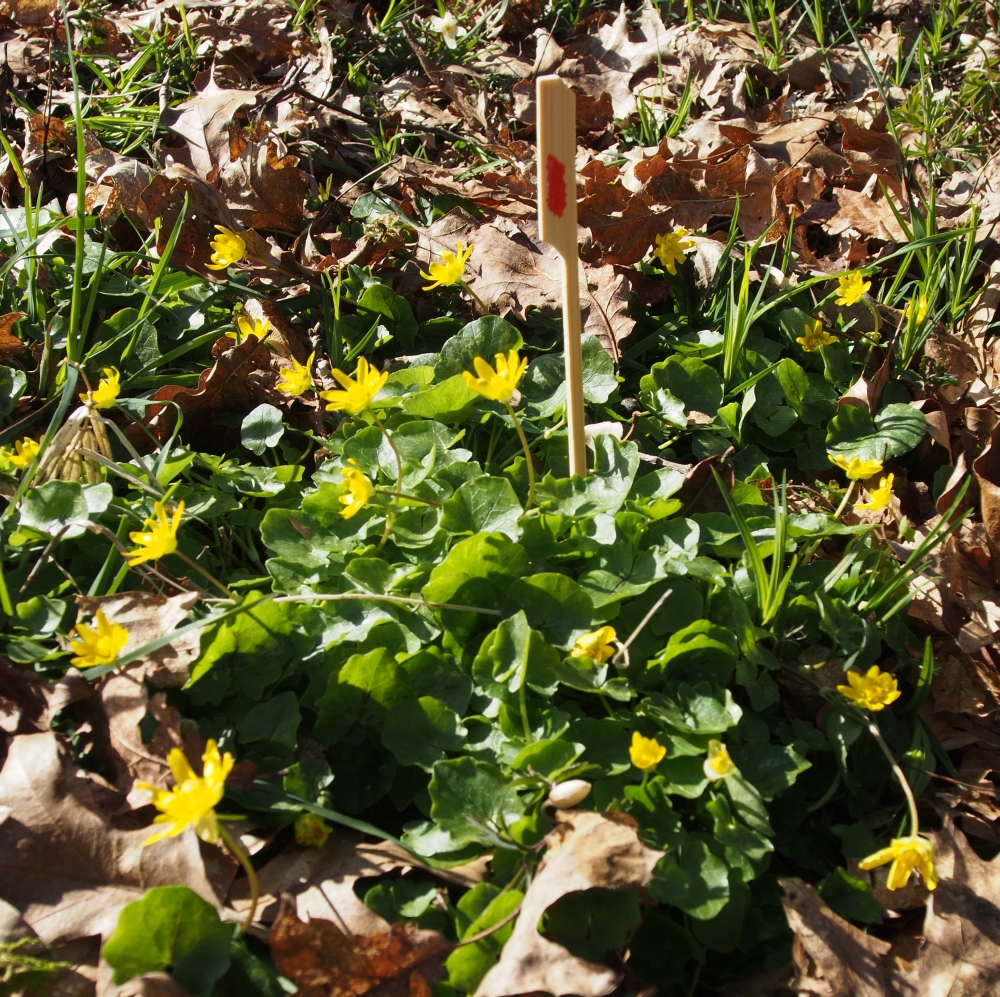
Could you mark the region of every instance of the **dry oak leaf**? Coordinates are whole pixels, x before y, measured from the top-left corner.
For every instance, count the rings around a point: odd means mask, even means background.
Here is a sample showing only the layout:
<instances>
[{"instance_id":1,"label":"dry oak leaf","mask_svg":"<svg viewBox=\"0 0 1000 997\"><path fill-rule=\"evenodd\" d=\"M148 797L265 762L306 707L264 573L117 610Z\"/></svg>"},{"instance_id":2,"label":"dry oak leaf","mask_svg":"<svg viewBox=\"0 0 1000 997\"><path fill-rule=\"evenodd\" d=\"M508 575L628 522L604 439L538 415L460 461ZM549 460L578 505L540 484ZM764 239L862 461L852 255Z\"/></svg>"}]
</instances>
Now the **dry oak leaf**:
<instances>
[{"instance_id":1,"label":"dry oak leaf","mask_svg":"<svg viewBox=\"0 0 1000 997\"><path fill-rule=\"evenodd\" d=\"M287 894L294 895L298 914L302 918L334 921L352 935L370 935L386 931L389 925L361 901L354 891L354 885L360 878L381 876L393 870L412 866L415 860L400 847L389 842L367 843L359 836L336 830L322 848L307 848L291 845L259 871L260 895L256 917L267 923L278 917L280 897ZM249 907L249 887L246 879L239 879L232 888L228 902L240 913Z\"/></svg>"},{"instance_id":2,"label":"dry oak leaf","mask_svg":"<svg viewBox=\"0 0 1000 997\"><path fill-rule=\"evenodd\" d=\"M245 228L272 228L296 233L300 230L308 187L305 174L298 168L298 157L288 154L278 139L268 135L265 124L246 130L231 127L229 131L228 156L220 161L216 172L212 173L210 179L217 183L237 221Z\"/></svg>"},{"instance_id":3,"label":"dry oak leaf","mask_svg":"<svg viewBox=\"0 0 1000 997\"><path fill-rule=\"evenodd\" d=\"M166 440L172 431L177 417L176 406L185 413L184 431L186 437L218 438L218 427L212 424L212 413L227 411L249 412L252 399L246 380L249 373L257 369L267 370L271 365L270 351L252 335L236 346L225 336L219 338L211 349L217 363L200 374L198 387L193 390L179 385L167 385L157 390L151 400L155 402L172 402L172 405L150 406L148 426L159 440ZM136 433L132 441L136 446L142 444L144 434ZM201 413L208 418L191 419L187 417L194 413Z\"/></svg>"},{"instance_id":4,"label":"dry oak leaf","mask_svg":"<svg viewBox=\"0 0 1000 997\"><path fill-rule=\"evenodd\" d=\"M172 841L169 847L142 847L151 832L148 828L124 830L112 823L99 807L97 786L83 777L61 750L55 733L15 736L0 776L0 813L6 815L0 830L0 894L45 943L99 934L106 937L114 930L121 909L152 886L184 884L213 904L219 903L205 874L197 837L191 828Z\"/></svg>"},{"instance_id":5,"label":"dry oak leaf","mask_svg":"<svg viewBox=\"0 0 1000 997\"><path fill-rule=\"evenodd\" d=\"M874 174L899 198L903 201L902 172L902 155L894 137L890 134L869 129L842 115L838 115L838 121L843 130L842 153L850 161L854 174Z\"/></svg>"},{"instance_id":6,"label":"dry oak leaf","mask_svg":"<svg viewBox=\"0 0 1000 997\"><path fill-rule=\"evenodd\" d=\"M166 635L180 627L199 598L195 591L168 597L148 592L126 592L110 596L80 596L75 599L82 615L92 617L101 609L109 620L126 628L130 639L124 650L129 652ZM145 678L159 688L182 687L190 677L187 666L199 655L200 633L194 632L179 637L170 643L139 658L129 667L137 671L141 668Z\"/></svg>"},{"instance_id":7,"label":"dry oak leaf","mask_svg":"<svg viewBox=\"0 0 1000 997\"><path fill-rule=\"evenodd\" d=\"M1000 861L983 861L972 849L964 836L947 818L941 831L932 833L940 882L929 898L923 929L924 941L914 968L905 980L919 997L996 997L1000 992Z\"/></svg>"},{"instance_id":8,"label":"dry oak leaf","mask_svg":"<svg viewBox=\"0 0 1000 997\"><path fill-rule=\"evenodd\" d=\"M435 981L440 973L441 959L452 947L450 942L437 932L419 929L413 924L394 924L389 930L370 935L348 935L333 921L318 919L304 922L296 915L294 898L286 894L282 899L282 907L270 933L271 954L279 971L298 986L298 997L430 997L429 977Z\"/></svg>"},{"instance_id":9,"label":"dry oak leaf","mask_svg":"<svg viewBox=\"0 0 1000 997\"><path fill-rule=\"evenodd\" d=\"M13 334L11 330L18 320L24 317L24 313L12 312L0 316L0 362L5 362L9 359L29 349L29 345Z\"/></svg>"},{"instance_id":10,"label":"dry oak leaf","mask_svg":"<svg viewBox=\"0 0 1000 997\"><path fill-rule=\"evenodd\" d=\"M292 31L296 17L296 11L292 5L281 0L249 0L251 2L224 7L218 19L209 11L197 11L187 15L191 35L198 40L207 39L212 42L212 51L217 56L224 56L236 51L239 58L221 61L243 63L248 54L257 62L273 63L291 56L301 29Z\"/></svg>"},{"instance_id":11,"label":"dry oak leaf","mask_svg":"<svg viewBox=\"0 0 1000 997\"><path fill-rule=\"evenodd\" d=\"M612 992L622 980L622 975L609 967L596 965L571 954L566 948L543 937L536 928L547 907L568 893L598 887L614 889L648 884L654 868L664 853L647 848L638 838L636 821L624 814L583 811L563 811L558 814L560 824L546 837L547 851L525 895L514 930L503 949L498 963L488 971L475 993L475 997L505 997L539 991L557 996L574 994L580 997L601 997Z\"/></svg>"},{"instance_id":12,"label":"dry oak leaf","mask_svg":"<svg viewBox=\"0 0 1000 997\"><path fill-rule=\"evenodd\" d=\"M233 118L242 107L256 103L258 91L219 88L210 72L198 74L195 80L198 91L195 96L173 108L163 109L161 121L186 140L191 166L203 179L207 178L214 168L229 159L230 134Z\"/></svg>"},{"instance_id":13,"label":"dry oak leaf","mask_svg":"<svg viewBox=\"0 0 1000 997\"><path fill-rule=\"evenodd\" d=\"M792 992L820 997L885 997L892 992L892 973L884 961L891 948L890 943L866 934L838 916L824 903L815 889L796 877L778 880L786 892L782 902L788 923L794 934L793 957L796 973L791 985Z\"/></svg>"}]
</instances>

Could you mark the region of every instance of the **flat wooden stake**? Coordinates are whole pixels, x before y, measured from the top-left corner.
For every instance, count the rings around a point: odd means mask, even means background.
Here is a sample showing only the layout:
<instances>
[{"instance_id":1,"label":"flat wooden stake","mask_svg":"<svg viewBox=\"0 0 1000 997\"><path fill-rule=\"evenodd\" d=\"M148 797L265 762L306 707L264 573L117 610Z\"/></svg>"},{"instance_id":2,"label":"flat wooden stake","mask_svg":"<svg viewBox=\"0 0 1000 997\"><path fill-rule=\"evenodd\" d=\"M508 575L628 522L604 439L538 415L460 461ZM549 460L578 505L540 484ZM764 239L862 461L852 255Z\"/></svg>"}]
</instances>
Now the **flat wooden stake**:
<instances>
[{"instance_id":1,"label":"flat wooden stake","mask_svg":"<svg viewBox=\"0 0 1000 997\"><path fill-rule=\"evenodd\" d=\"M575 158L576 154L575 118L576 103L574 93L558 76L550 75L537 78L538 192L538 210L541 239L554 247L561 256L563 265L563 315L567 418L569 442L569 468L572 475L587 476L584 417L582 354L582 330L580 300Z\"/></svg>"}]
</instances>

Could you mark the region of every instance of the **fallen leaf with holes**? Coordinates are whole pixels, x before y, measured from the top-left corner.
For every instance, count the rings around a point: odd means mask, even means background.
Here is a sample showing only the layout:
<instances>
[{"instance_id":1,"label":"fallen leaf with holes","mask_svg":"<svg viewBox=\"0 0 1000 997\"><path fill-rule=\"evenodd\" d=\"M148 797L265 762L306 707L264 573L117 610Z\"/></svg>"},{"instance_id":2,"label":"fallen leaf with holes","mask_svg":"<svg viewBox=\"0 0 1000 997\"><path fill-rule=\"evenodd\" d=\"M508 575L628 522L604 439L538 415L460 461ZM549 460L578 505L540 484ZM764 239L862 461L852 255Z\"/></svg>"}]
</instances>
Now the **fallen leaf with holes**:
<instances>
[{"instance_id":1,"label":"fallen leaf with holes","mask_svg":"<svg viewBox=\"0 0 1000 997\"><path fill-rule=\"evenodd\" d=\"M248 130L229 128L228 156L220 162L210 178L218 184L234 216L243 228L268 228L296 232L300 230L308 187L305 175L298 167L298 156L278 153L278 139L268 135L265 125Z\"/></svg>"},{"instance_id":2,"label":"fallen leaf with holes","mask_svg":"<svg viewBox=\"0 0 1000 997\"><path fill-rule=\"evenodd\" d=\"M640 842L635 822L627 815L577 811L561 811L557 828L546 837L547 851L525 895L517 922L497 964L486 973L474 997L503 997L540 991L558 996L572 994L582 997L601 997L612 992L622 979L622 975L610 967L594 965L570 953L566 948L540 935L537 926L547 907L568 893L600 887L613 889L647 884L662 853L648 848Z\"/></svg>"},{"instance_id":3,"label":"fallen leaf with holes","mask_svg":"<svg viewBox=\"0 0 1000 997\"><path fill-rule=\"evenodd\" d=\"M0 812L6 816L0 827L0 894L45 943L100 934L106 938L115 927L122 906L139 898L150 886L184 884L214 904L218 902L206 876L197 837L191 828L164 847L142 847L151 832L145 827L126 830L111 822L108 806L121 799L92 778L84 778L65 754L55 733L41 733L14 737L0 777Z\"/></svg>"},{"instance_id":4,"label":"fallen leaf with holes","mask_svg":"<svg viewBox=\"0 0 1000 997\"><path fill-rule=\"evenodd\" d=\"M388 930L369 935L348 935L332 921L315 918L307 922L300 920L295 911L295 901L289 894L282 897L282 907L270 931L271 954L279 971L298 986L301 997L430 997L430 984L440 976L442 958L452 947L450 942L437 932L419 929L415 924L395 924Z\"/></svg>"},{"instance_id":5,"label":"fallen leaf with holes","mask_svg":"<svg viewBox=\"0 0 1000 997\"><path fill-rule=\"evenodd\" d=\"M886 963L891 944L865 933L838 916L823 902L815 888L796 878L778 880L786 892L782 902L788 923L795 936L792 955L796 974L791 986L794 993L809 993L831 997L885 997L894 991L892 983L894 974Z\"/></svg>"}]
</instances>

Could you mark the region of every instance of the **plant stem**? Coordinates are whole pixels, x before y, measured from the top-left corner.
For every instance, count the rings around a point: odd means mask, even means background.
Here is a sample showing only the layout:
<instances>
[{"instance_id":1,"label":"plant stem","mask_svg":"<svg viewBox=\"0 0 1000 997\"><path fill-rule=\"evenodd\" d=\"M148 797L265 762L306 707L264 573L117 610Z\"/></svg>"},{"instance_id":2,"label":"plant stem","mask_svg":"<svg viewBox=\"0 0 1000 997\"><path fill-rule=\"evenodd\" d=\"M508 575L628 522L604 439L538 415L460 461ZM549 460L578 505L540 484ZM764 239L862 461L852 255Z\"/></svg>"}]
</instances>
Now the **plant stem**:
<instances>
[{"instance_id":1,"label":"plant stem","mask_svg":"<svg viewBox=\"0 0 1000 997\"><path fill-rule=\"evenodd\" d=\"M513 421L526 458L529 486L526 511L532 508L534 504L535 478L533 459L527 439L519 420L513 408L508 401L505 405Z\"/></svg>"},{"instance_id":2,"label":"plant stem","mask_svg":"<svg viewBox=\"0 0 1000 997\"><path fill-rule=\"evenodd\" d=\"M376 489L376 493L383 495L430 505L438 508L442 508L443 504L437 501L386 489Z\"/></svg>"},{"instance_id":3,"label":"plant stem","mask_svg":"<svg viewBox=\"0 0 1000 997\"><path fill-rule=\"evenodd\" d=\"M869 717L867 724L869 731L875 739L891 766L895 776L906 798L909 811L909 817L911 828L911 834L915 836L919 833L919 820L917 810L916 801L911 788L902 770L885 741L880 731L873 721Z\"/></svg>"},{"instance_id":4,"label":"plant stem","mask_svg":"<svg viewBox=\"0 0 1000 997\"><path fill-rule=\"evenodd\" d=\"M481 299L479 297L463 279L459 281L460 286L470 294L484 315L488 313L488 309Z\"/></svg>"},{"instance_id":5,"label":"plant stem","mask_svg":"<svg viewBox=\"0 0 1000 997\"><path fill-rule=\"evenodd\" d=\"M178 549L174 552L178 557L226 594L228 598L235 602L238 601L232 591L213 575L205 569L201 567L198 563Z\"/></svg>"},{"instance_id":6,"label":"plant stem","mask_svg":"<svg viewBox=\"0 0 1000 997\"><path fill-rule=\"evenodd\" d=\"M250 906L245 920L241 928L241 933L245 933L252 925L259 898L259 881L255 870L249 857L242 847L224 826L220 823L218 827L220 836L230 851L240 863L246 873L250 887L251 897Z\"/></svg>"},{"instance_id":7,"label":"plant stem","mask_svg":"<svg viewBox=\"0 0 1000 997\"><path fill-rule=\"evenodd\" d=\"M856 481L850 479L848 488L840 504L834 514L834 519L839 519L846 507L849 501L852 496Z\"/></svg>"},{"instance_id":8,"label":"plant stem","mask_svg":"<svg viewBox=\"0 0 1000 997\"><path fill-rule=\"evenodd\" d=\"M375 423L382 432L394 454L397 466L397 475L396 492L401 494L403 481L403 464L398 449L386 427L377 417L373 416ZM385 527L377 549L382 550L388 540L395 517L395 511L390 509L387 515Z\"/></svg>"}]
</instances>

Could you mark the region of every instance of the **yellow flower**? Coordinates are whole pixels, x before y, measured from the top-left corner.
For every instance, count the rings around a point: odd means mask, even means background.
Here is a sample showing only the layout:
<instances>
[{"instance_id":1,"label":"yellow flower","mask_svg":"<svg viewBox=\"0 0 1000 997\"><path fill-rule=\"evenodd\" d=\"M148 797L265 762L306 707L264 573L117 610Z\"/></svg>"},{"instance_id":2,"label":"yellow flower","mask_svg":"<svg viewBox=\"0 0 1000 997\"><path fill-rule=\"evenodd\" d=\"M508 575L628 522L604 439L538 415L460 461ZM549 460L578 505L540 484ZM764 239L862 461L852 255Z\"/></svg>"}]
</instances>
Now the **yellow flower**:
<instances>
[{"instance_id":1,"label":"yellow flower","mask_svg":"<svg viewBox=\"0 0 1000 997\"><path fill-rule=\"evenodd\" d=\"M295 841L301 846L305 847L322 848L331 834L331 829L322 818L309 812L302 812L296 820L294 827Z\"/></svg>"},{"instance_id":2,"label":"yellow flower","mask_svg":"<svg viewBox=\"0 0 1000 997\"><path fill-rule=\"evenodd\" d=\"M883 462L878 459L864 460L855 456L847 458L842 455L833 456L828 454L830 462L842 469L850 480L861 480L869 478L883 471Z\"/></svg>"},{"instance_id":3,"label":"yellow flower","mask_svg":"<svg viewBox=\"0 0 1000 997\"><path fill-rule=\"evenodd\" d=\"M133 567L146 561L158 559L175 551L178 545L176 537L185 506L184 501L179 502L171 520L162 502L156 501L154 505L154 518L147 519L144 524L144 531L130 532L129 537L131 541L139 545L139 549L128 554L128 566Z\"/></svg>"},{"instance_id":4,"label":"yellow flower","mask_svg":"<svg viewBox=\"0 0 1000 997\"><path fill-rule=\"evenodd\" d=\"M600 664L604 664L616 652L612 642L616 637L616 630L609 626L603 626L596 631L583 634L576 641L571 651L571 656L588 656Z\"/></svg>"},{"instance_id":5,"label":"yellow flower","mask_svg":"<svg viewBox=\"0 0 1000 997\"><path fill-rule=\"evenodd\" d=\"M717 740L710 740L708 746L708 755L703 765L703 770L706 778L714 781L725 777L735 770L735 766L725 746Z\"/></svg>"},{"instance_id":6,"label":"yellow flower","mask_svg":"<svg viewBox=\"0 0 1000 997\"><path fill-rule=\"evenodd\" d=\"M294 356L290 358L294 369L290 372L286 369L281 370L281 378L276 386L276 390L288 396L298 396L313 388L312 378L310 373L315 356L315 351L309 357L305 365L300 364Z\"/></svg>"},{"instance_id":7,"label":"yellow flower","mask_svg":"<svg viewBox=\"0 0 1000 997\"><path fill-rule=\"evenodd\" d=\"M95 616L96 630L83 624L77 624L75 629L79 639L70 642L70 648L76 656L70 660L73 665L79 667L89 667L112 664L117 660L119 653L128 643L129 635L127 629L118 624L110 622L102 610L98 609Z\"/></svg>"},{"instance_id":8,"label":"yellow flower","mask_svg":"<svg viewBox=\"0 0 1000 997\"><path fill-rule=\"evenodd\" d=\"M659 259L669 274L676 275L676 265L685 261L684 251L695 247L695 241L685 238L688 234L688 230L682 227L678 227L672 232L656 236L653 257Z\"/></svg>"},{"instance_id":9,"label":"yellow flower","mask_svg":"<svg viewBox=\"0 0 1000 997\"><path fill-rule=\"evenodd\" d=\"M473 361L478 377L467 371L463 371L463 379L469 388L489 399L508 404L527 365L527 359L520 359L516 351L512 349L506 357L501 353L495 354L496 371L481 357L476 357Z\"/></svg>"},{"instance_id":10,"label":"yellow flower","mask_svg":"<svg viewBox=\"0 0 1000 997\"><path fill-rule=\"evenodd\" d=\"M92 392L86 392L79 395L81 401L85 403L91 403L100 409L106 409L114 407L120 391L120 372L115 368L110 367L102 369L105 377L100 380L97 389Z\"/></svg>"},{"instance_id":11,"label":"yellow flower","mask_svg":"<svg viewBox=\"0 0 1000 997\"><path fill-rule=\"evenodd\" d=\"M917 304L916 315L916 324L919 325L923 322L927 314L929 305L928 299L925 294L920 293L918 298L910 301L907 305L904 311L904 318L908 320L911 314L915 300Z\"/></svg>"},{"instance_id":12,"label":"yellow flower","mask_svg":"<svg viewBox=\"0 0 1000 997\"><path fill-rule=\"evenodd\" d=\"M163 790L143 782L136 783L136 787L153 793L152 804L162 812L153 823L171 825L148 838L143 845L149 845L164 838L177 836L192 825L200 838L213 845L219 840L219 830L214 807L222 800L226 778L233 766L233 757L227 752L221 756L215 740L208 740L203 756L203 775L199 777L195 774L180 748L172 750L167 760L176 783L173 790Z\"/></svg>"},{"instance_id":13,"label":"yellow flower","mask_svg":"<svg viewBox=\"0 0 1000 997\"><path fill-rule=\"evenodd\" d=\"M433 282L422 289L430 290L440 286L451 286L462 279L466 263L473 251L473 244L465 248L461 240L456 243L457 255L446 250L441 253L442 262L430 262L429 267L429 272L420 271L420 275Z\"/></svg>"},{"instance_id":14,"label":"yellow flower","mask_svg":"<svg viewBox=\"0 0 1000 997\"><path fill-rule=\"evenodd\" d=\"M212 263L206 264L207 268L215 270L221 270L242 260L246 253L246 244L244 240L239 234L224 226L216 225L215 227L220 234L212 239L210 245L213 251L211 258Z\"/></svg>"},{"instance_id":15,"label":"yellow flower","mask_svg":"<svg viewBox=\"0 0 1000 997\"><path fill-rule=\"evenodd\" d=\"M244 314L240 314L235 318L234 323L239 331L231 331L224 334L229 338L233 339L238 345L251 335L255 336L260 343L264 341L270 329L271 325L269 318L250 318Z\"/></svg>"},{"instance_id":16,"label":"yellow flower","mask_svg":"<svg viewBox=\"0 0 1000 997\"><path fill-rule=\"evenodd\" d=\"M911 835L892 840L889 846L878 851L860 861L859 868L863 870L869 870L892 861L886 884L888 889L895 890L906 885L913 870L918 869L928 890L935 890L938 881L934 863L934 847L931 841L917 835Z\"/></svg>"},{"instance_id":17,"label":"yellow flower","mask_svg":"<svg viewBox=\"0 0 1000 997\"><path fill-rule=\"evenodd\" d=\"M345 390L334 389L320 392L320 397L330 403L326 407L327 411L342 410L352 415L357 414L366 408L381 389L388 377L388 373L380 373L374 366L370 366L365 358L361 357L358 361L354 379L337 369L332 370L333 377L342 385Z\"/></svg>"},{"instance_id":18,"label":"yellow flower","mask_svg":"<svg viewBox=\"0 0 1000 997\"><path fill-rule=\"evenodd\" d=\"M363 507L375 492L374 486L361 470L353 459L348 459L351 466L343 467L341 471L344 485L349 489L349 494L340 496L339 500L345 507L339 514L344 518L351 518Z\"/></svg>"},{"instance_id":19,"label":"yellow flower","mask_svg":"<svg viewBox=\"0 0 1000 997\"><path fill-rule=\"evenodd\" d=\"M840 306L849 306L858 302L871 287L871 281L865 281L863 275L858 271L852 270L838 278L840 296L836 298L835 303Z\"/></svg>"},{"instance_id":20,"label":"yellow flower","mask_svg":"<svg viewBox=\"0 0 1000 997\"><path fill-rule=\"evenodd\" d=\"M22 441L15 441L15 453L5 450L0 450L0 454L15 467L22 470L26 469L34 460L39 450L39 443L35 440L27 437Z\"/></svg>"},{"instance_id":21,"label":"yellow flower","mask_svg":"<svg viewBox=\"0 0 1000 997\"><path fill-rule=\"evenodd\" d=\"M891 472L888 476L881 478L878 488L874 489L869 489L870 499L868 503L859 503L855 505L855 510L881 511L889 505L892 497L892 487L894 476Z\"/></svg>"},{"instance_id":22,"label":"yellow flower","mask_svg":"<svg viewBox=\"0 0 1000 997\"><path fill-rule=\"evenodd\" d=\"M632 736L629 752L632 764L644 772L651 772L666 755L667 749L654 738L646 738L636 730Z\"/></svg>"},{"instance_id":23,"label":"yellow flower","mask_svg":"<svg viewBox=\"0 0 1000 997\"><path fill-rule=\"evenodd\" d=\"M838 337L826 332L822 326L822 321L817 319L813 324L807 323L805 327L805 336L797 337L795 341L800 344L805 352L815 352L824 346L830 345L838 341Z\"/></svg>"},{"instance_id":24,"label":"yellow flower","mask_svg":"<svg viewBox=\"0 0 1000 997\"><path fill-rule=\"evenodd\" d=\"M861 707L873 711L879 711L900 697L897 681L890 673L882 673L878 665L872 665L864 676L853 670L847 670L846 675L849 685L838 685L836 690Z\"/></svg>"}]
</instances>

